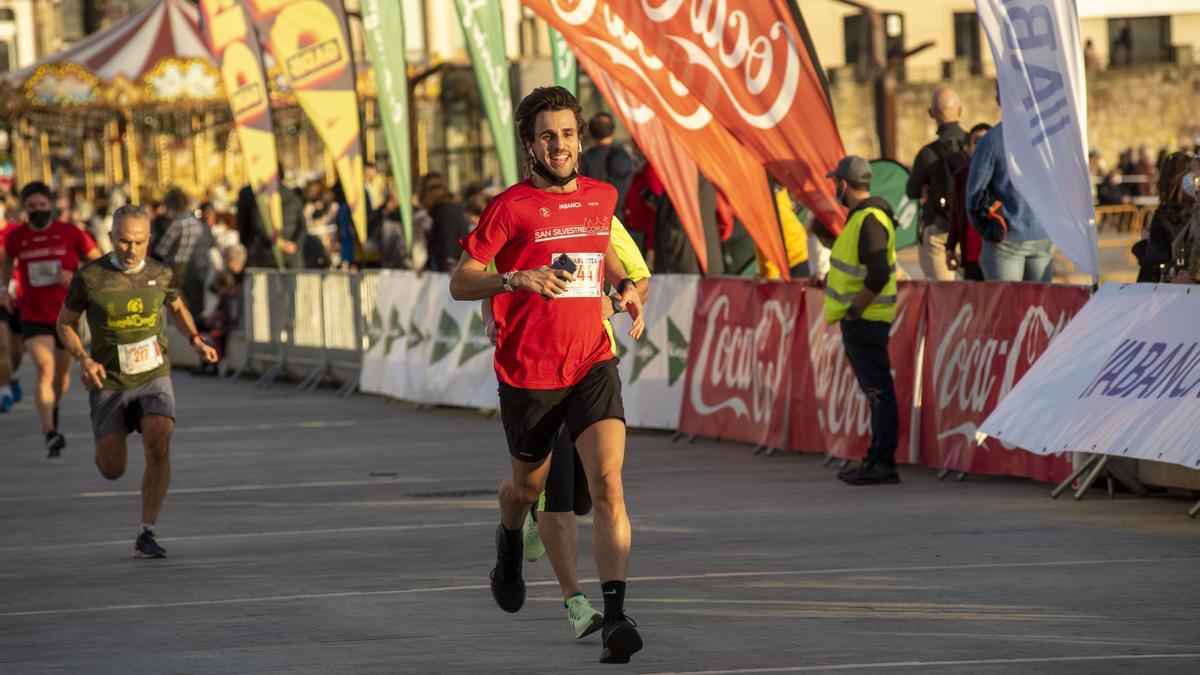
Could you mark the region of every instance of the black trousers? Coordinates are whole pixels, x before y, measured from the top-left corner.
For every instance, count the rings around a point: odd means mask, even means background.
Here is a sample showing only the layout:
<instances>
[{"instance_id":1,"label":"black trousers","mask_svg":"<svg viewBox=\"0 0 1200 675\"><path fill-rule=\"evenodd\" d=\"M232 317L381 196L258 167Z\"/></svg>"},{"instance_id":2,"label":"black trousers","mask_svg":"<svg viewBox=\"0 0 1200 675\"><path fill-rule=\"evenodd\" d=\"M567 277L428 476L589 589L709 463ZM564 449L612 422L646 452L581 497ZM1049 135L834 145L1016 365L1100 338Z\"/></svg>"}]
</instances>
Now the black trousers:
<instances>
[{"instance_id":1,"label":"black trousers","mask_svg":"<svg viewBox=\"0 0 1200 675\"><path fill-rule=\"evenodd\" d=\"M868 399L871 411L871 442L867 452L867 458L885 466L894 467L899 437L899 410L888 353L888 343L891 324L887 322L860 320L841 320L843 346L862 390Z\"/></svg>"}]
</instances>

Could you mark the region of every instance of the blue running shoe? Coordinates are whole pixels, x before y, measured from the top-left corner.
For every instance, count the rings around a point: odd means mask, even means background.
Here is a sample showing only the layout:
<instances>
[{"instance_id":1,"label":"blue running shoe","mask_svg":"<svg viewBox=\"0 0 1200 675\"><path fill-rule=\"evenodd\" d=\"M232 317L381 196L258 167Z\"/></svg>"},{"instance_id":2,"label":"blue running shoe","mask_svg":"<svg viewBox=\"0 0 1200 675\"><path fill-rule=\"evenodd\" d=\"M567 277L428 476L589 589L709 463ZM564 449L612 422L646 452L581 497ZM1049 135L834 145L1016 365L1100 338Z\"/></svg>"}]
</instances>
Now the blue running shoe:
<instances>
[{"instance_id":1,"label":"blue running shoe","mask_svg":"<svg viewBox=\"0 0 1200 675\"><path fill-rule=\"evenodd\" d=\"M137 539L135 545L134 558L162 558L166 557L166 550L158 544L153 530L143 530Z\"/></svg>"},{"instance_id":2,"label":"blue running shoe","mask_svg":"<svg viewBox=\"0 0 1200 675\"><path fill-rule=\"evenodd\" d=\"M0 393L0 413L9 411L14 407L15 401L13 396L9 392Z\"/></svg>"},{"instance_id":3,"label":"blue running shoe","mask_svg":"<svg viewBox=\"0 0 1200 675\"><path fill-rule=\"evenodd\" d=\"M13 377L10 387L12 392L12 398L14 403L19 403L23 397L23 393L20 384L19 378Z\"/></svg>"}]
</instances>

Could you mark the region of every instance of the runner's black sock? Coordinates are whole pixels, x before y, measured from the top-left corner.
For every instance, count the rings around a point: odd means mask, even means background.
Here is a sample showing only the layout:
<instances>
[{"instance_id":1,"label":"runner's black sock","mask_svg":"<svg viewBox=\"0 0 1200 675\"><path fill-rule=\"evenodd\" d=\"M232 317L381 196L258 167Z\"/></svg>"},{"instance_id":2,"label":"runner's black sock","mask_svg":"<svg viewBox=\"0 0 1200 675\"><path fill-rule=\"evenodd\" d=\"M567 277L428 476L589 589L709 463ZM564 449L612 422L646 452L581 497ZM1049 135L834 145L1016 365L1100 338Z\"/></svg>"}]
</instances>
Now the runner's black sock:
<instances>
[{"instance_id":1,"label":"runner's black sock","mask_svg":"<svg viewBox=\"0 0 1200 675\"><path fill-rule=\"evenodd\" d=\"M604 609L603 618L605 624L616 623L623 615L623 605L626 586L626 582L614 580L602 583L602 588L604 600Z\"/></svg>"},{"instance_id":2,"label":"runner's black sock","mask_svg":"<svg viewBox=\"0 0 1200 675\"><path fill-rule=\"evenodd\" d=\"M53 409L53 427L56 432L59 425L59 407L55 406Z\"/></svg>"},{"instance_id":3,"label":"runner's black sock","mask_svg":"<svg viewBox=\"0 0 1200 675\"><path fill-rule=\"evenodd\" d=\"M520 555L523 551L523 536L522 529L511 530L502 526L501 548L502 552L511 555Z\"/></svg>"}]
</instances>

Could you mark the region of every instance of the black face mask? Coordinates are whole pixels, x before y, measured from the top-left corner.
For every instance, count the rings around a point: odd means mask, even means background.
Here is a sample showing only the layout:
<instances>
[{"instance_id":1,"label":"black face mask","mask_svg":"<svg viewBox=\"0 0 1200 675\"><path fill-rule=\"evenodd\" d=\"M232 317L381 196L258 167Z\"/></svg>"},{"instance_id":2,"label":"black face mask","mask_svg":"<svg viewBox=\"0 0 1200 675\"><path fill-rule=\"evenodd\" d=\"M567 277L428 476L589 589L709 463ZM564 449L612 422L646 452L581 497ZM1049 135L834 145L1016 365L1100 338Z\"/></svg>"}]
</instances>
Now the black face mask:
<instances>
[{"instance_id":1,"label":"black face mask","mask_svg":"<svg viewBox=\"0 0 1200 675\"><path fill-rule=\"evenodd\" d=\"M47 226L51 223L52 217L51 211L45 210L34 210L27 213L29 224L38 230Z\"/></svg>"},{"instance_id":2,"label":"black face mask","mask_svg":"<svg viewBox=\"0 0 1200 675\"><path fill-rule=\"evenodd\" d=\"M578 172L574 168L569 175L561 178L557 176L548 168L530 151L529 155L533 163L532 171L551 184L558 187L563 187L578 177Z\"/></svg>"},{"instance_id":3,"label":"black face mask","mask_svg":"<svg viewBox=\"0 0 1200 675\"><path fill-rule=\"evenodd\" d=\"M842 205L848 208L849 206L846 199L846 194L848 190L848 186L843 182L841 189L835 188L836 196L837 201Z\"/></svg>"}]
</instances>

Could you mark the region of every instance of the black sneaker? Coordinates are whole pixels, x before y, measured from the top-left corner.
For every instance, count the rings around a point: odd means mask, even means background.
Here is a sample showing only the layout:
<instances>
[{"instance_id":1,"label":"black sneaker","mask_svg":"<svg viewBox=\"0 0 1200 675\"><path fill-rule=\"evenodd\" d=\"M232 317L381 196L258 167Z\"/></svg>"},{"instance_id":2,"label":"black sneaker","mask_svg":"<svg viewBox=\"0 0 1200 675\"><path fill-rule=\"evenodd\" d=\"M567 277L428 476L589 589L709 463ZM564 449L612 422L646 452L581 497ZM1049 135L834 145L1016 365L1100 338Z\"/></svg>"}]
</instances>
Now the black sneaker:
<instances>
[{"instance_id":1,"label":"black sneaker","mask_svg":"<svg viewBox=\"0 0 1200 675\"><path fill-rule=\"evenodd\" d=\"M895 468L884 465L867 459L859 466L839 473L838 478L849 485L862 486L867 485L896 484L900 483L900 478Z\"/></svg>"},{"instance_id":2,"label":"black sneaker","mask_svg":"<svg viewBox=\"0 0 1200 675\"><path fill-rule=\"evenodd\" d=\"M158 544L154 533L150 530L144 530L137 538L135 545L134 558L161 558L166 557L166 550Z\"/></svg>"},{"instance_id":3,"label":"black sneaker","mask_svg":"<svg viewBox=\"0 0 1200 675\"><path fill-rule=\"evenodd\" d=\"M45 446L48 453L48 459L55 461L61 461L61 452L65 447L66 444L64 436L56 431L46 433Z\"/></svg>"},{"instance_id":4,"label":"black sneaker","mask_svg":"<svg viewBox=\"0 0 1200 675\"><path fill-rule=\"evenodd\" d=\"M636 628L637 623L623 614L617 621L605 624L602 633L602 651L599 663L614 664L622 664L629 663L631 655L641 650L643 646L643 642Z\"/></svg>"},{"instance_id":5,"label":"black sneaker","mask_svg":"<svg viewBox=\"0 0 1200 675\"><path fill-rule=\"evenodd\" d=\"M526 586L522 576L522 551L518 550L513 554L502 550L503 532L503 525L499 525L496 534L497 562L490 575L492 595L497 605L506 612L514 613L519 611L523 606L526 596Z\"/></svg>"}]
</instances>

